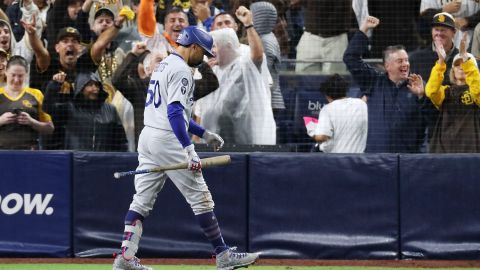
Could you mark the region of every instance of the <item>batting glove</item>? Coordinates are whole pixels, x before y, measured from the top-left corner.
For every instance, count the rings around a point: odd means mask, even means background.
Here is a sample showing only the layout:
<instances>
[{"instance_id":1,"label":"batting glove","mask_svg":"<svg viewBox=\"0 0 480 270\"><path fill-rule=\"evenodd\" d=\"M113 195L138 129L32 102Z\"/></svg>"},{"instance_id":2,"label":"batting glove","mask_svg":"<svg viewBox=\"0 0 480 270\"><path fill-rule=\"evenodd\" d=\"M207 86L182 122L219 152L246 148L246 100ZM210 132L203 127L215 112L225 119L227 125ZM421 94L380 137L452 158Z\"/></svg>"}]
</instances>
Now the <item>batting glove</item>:
<instances>
[{"instance_id":1,"label":"batting glove","mask_svg":"<svg viewBox=\"0 0 480 270\"><path fill-rule=\"evenodd\" d=\"M199 157L194 148L194 146L195 145L191 144L183 149L187 152L188 169L192 171L197 171L201 170L202 167L200 158Z\"/></svg>"},{"instance_id":2,"label":"batting glove","mask_svg":"<svg viewBox=\"0 0 480 270\"><path fill-rule=\"evenodd\" d=\"M211 145L213 146L215 151L216 151L220 150L223 146L224 144L224 140L217 134L206 130L204 133L202 138L207 142L207 144Z\"/></svg>"}]
</instances>

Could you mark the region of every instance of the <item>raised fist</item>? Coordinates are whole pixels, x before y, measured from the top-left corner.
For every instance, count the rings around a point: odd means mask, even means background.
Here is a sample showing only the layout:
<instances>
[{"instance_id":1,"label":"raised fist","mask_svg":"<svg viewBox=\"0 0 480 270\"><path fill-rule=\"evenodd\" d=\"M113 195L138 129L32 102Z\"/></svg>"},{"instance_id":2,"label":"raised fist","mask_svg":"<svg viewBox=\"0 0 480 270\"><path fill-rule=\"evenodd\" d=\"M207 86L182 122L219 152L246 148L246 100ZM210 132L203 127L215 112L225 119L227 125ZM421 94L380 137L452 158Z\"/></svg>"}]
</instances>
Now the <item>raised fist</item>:
<instances>
[{"instance_id":1,"label":"raised fist","mask_svg":"<svg viewBox=\"0 0 480 270\"><path fill-rule=\"evenodd\" d=\"M237 18L242 22L242 24L246 26L254 24L253 23L253 17L251 11L244 6L240 6L236 11L235 13Z\"/></svg>"},{"instance_id":2,"label":"raised fist","mask_svg":"<svg viewBox=\"0 0 480 270\"><path fill-rule=\"evenodd\" d=\"M368 16L362 25L360 29L362 32L366 33L367 31L376 27L379 25L380 21L378 18L372 16Z\"/></svg>"},{"instance_id":3,"label":"raised fist","mask_svg":"<svg viewBox=\"0 0 480 270\"><path fill-rule=\"evenodd\" d=\"M147 50L147 46L145 42L136 42L131 50L132 53L136 56L138 56L145 52Z\"/></svg>"}]
</instances>

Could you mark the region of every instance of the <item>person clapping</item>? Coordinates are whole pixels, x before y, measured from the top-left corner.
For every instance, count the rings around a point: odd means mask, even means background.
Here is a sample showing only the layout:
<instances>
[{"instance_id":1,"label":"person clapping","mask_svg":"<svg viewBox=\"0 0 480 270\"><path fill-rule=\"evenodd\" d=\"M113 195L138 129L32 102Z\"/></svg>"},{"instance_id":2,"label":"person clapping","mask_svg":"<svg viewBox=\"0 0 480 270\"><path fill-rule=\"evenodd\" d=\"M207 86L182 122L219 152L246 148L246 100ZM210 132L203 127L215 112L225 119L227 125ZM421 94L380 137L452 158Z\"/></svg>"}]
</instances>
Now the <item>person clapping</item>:
<instances>
[{"instance_id":1,"label":"person clapping","mask_svg":"<svg viewBox=\"0 0 480 270\"><path fill-rule=\"evenodd\" d=\"M444 51L442 44L438 42L434 43L438 56L438 60L432 69L430 77L426 86L426 95L432 102L439 111L439 116L437 120L429 147L429 152L436 153L453 153L480 152L480 112L479 108L480 104L480 76L476 60L472 54L466 52L466 46L467 34L464 34L460 44L460 53L455 56L453 60L452 67L449 74L452 85L443 85L444 73L447 68Z\"/></svg>"}]
</instances>

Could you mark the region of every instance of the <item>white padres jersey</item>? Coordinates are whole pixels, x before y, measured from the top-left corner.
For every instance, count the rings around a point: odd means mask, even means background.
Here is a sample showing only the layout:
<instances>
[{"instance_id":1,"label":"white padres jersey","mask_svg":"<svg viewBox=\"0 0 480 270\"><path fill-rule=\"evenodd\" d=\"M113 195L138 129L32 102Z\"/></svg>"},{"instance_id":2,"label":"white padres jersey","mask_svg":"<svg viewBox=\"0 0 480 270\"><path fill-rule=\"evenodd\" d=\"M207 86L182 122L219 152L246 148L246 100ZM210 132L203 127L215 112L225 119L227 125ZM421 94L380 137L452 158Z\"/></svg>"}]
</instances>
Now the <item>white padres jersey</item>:
<instances>
[{"instance_id":1,"label":"white padres jersey","mask_svg":"<svg viewBox=\"0 0 480 270\"><path fill-rule=\"evenodd\" d=\"M194 82L192 70L179 55L172 53L157 65L151 77L147 93L144 114L144 125L159 129L168 130L172 130L167 113L167 105L179 101L184 108L184 117L187 129L191 115L193 103L193 98Z\"/></svg>"}]
</instances>

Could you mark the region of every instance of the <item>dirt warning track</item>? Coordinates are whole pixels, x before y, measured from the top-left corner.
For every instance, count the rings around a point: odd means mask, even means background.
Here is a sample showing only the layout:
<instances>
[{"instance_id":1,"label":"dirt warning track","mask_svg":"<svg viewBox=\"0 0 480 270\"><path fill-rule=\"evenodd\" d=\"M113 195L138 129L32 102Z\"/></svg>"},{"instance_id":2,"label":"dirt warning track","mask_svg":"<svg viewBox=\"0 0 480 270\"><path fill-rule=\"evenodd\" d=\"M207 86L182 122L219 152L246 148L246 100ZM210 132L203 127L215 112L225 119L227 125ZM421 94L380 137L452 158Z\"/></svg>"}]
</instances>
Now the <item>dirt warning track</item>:
<instances>
[{"instance_id":1,"label":"dirt warning track","mask_svg":"<svg viewBox=\"0 0 480 270\"><path fill-rule=\"evenodd\" d=\"M255 265L271 265L275 266L279 265L292 266L361 266L384 267L400 267L423 268L480 268L480 260L308 260L286 259L260 259ZM57 263L74 264L111 264L114 258L0 258L0 264L13 263L11 264L28 263L44 263L53 264ZM214 259L164 259L144 258L141 263L152 265L215 265Z\"/></svg>"}]
</instances>

